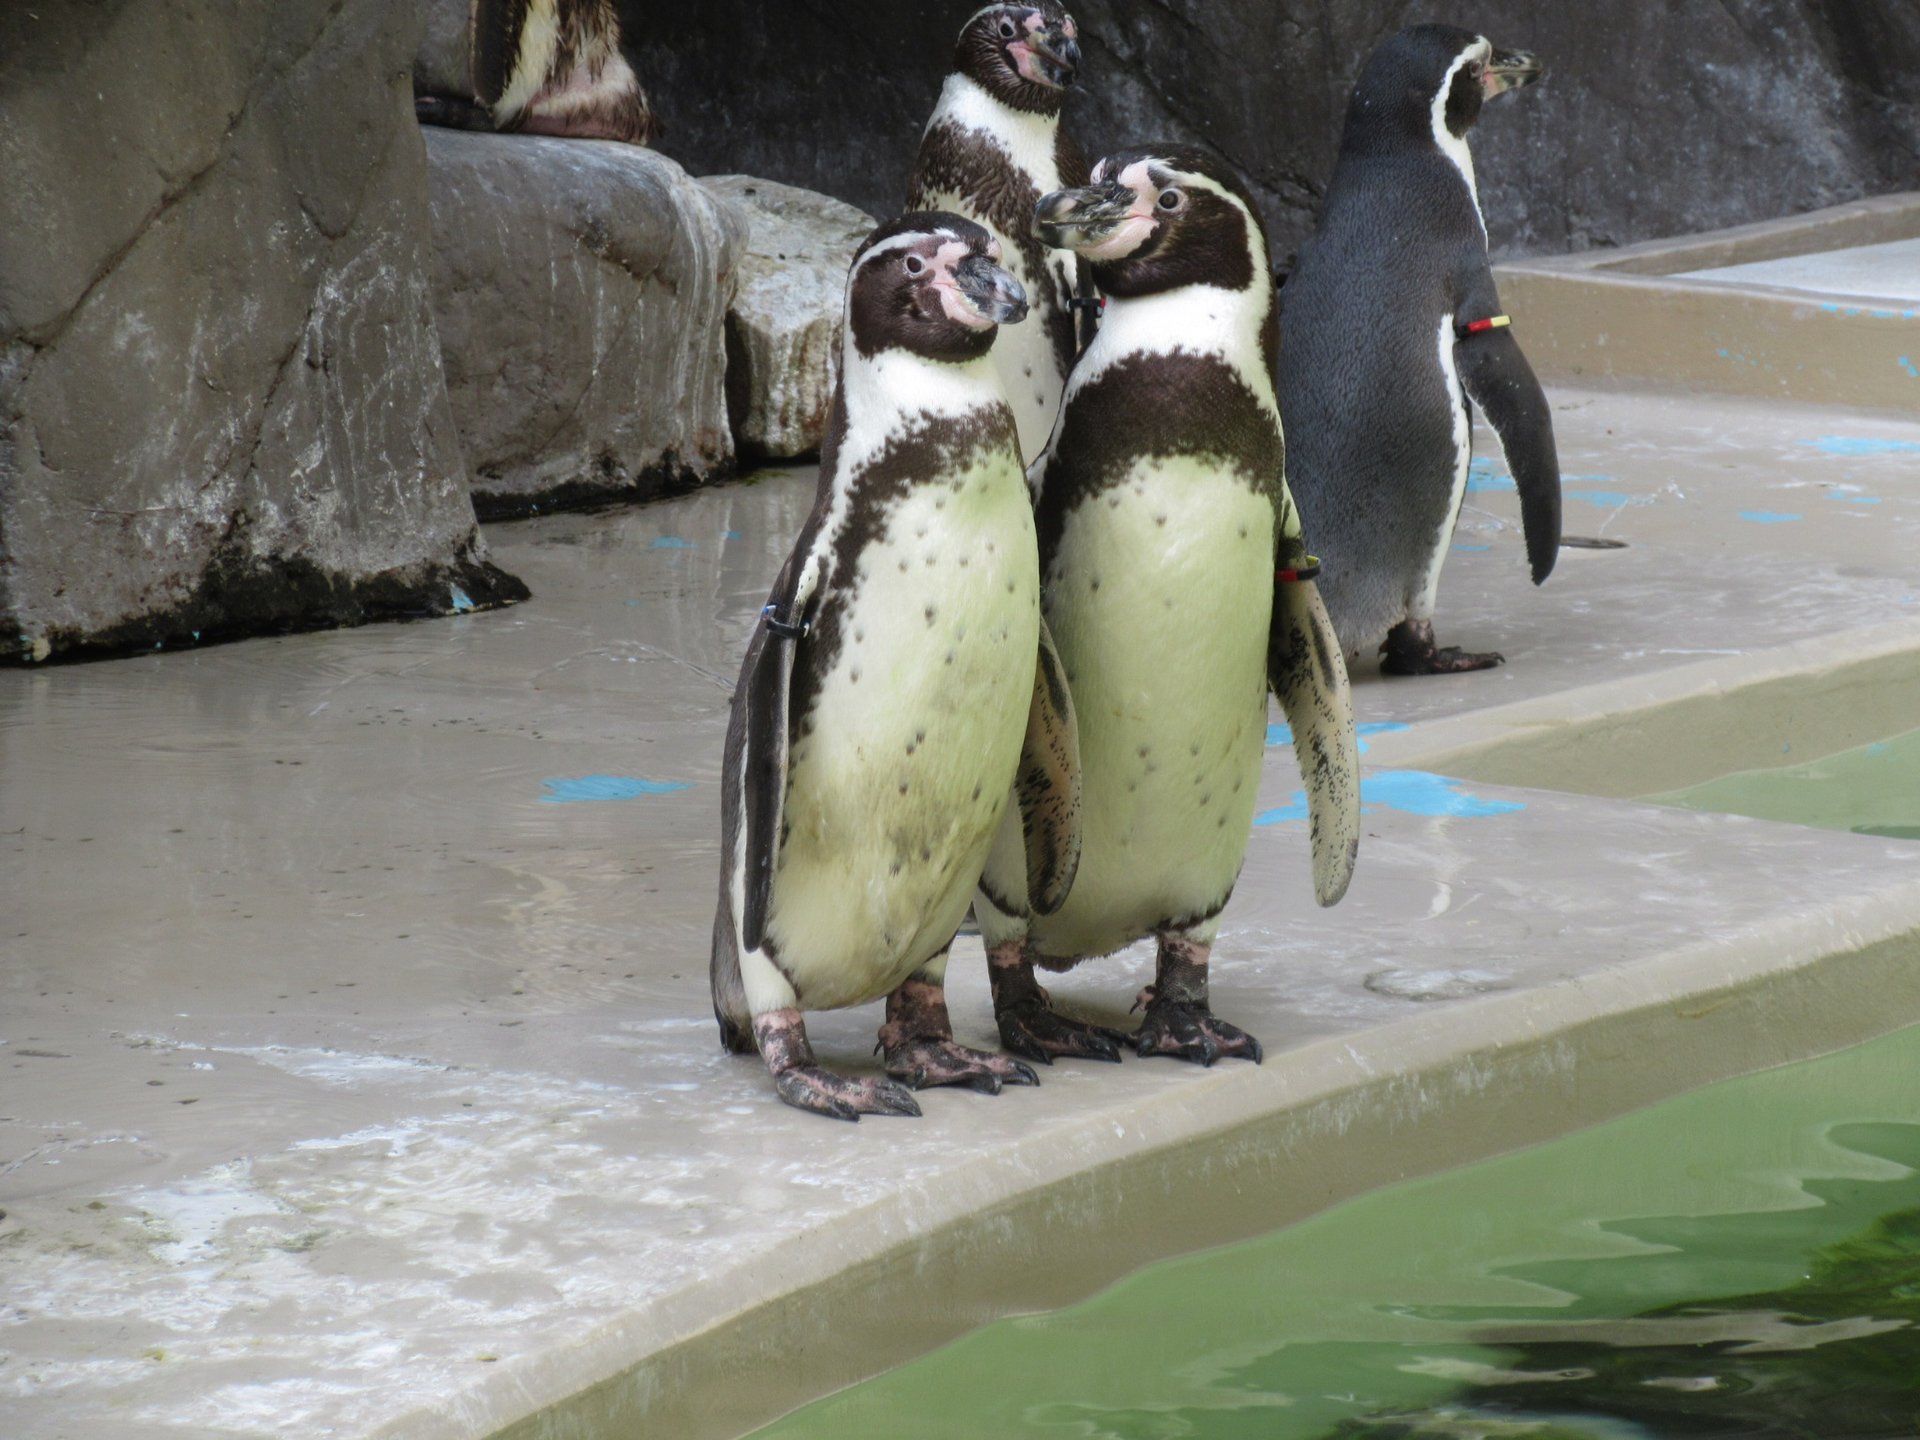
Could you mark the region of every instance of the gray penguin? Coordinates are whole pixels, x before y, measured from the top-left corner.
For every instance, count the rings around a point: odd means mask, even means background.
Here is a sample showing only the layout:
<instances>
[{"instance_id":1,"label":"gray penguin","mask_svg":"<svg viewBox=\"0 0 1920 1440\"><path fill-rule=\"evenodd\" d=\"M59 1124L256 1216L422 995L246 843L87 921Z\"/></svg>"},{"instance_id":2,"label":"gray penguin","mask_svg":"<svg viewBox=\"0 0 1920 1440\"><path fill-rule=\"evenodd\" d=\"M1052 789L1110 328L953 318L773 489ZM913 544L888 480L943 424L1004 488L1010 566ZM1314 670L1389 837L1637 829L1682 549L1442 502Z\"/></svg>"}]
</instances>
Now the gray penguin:
<instances>
[{"instance_id":1,"label":"gray penguin","mask_svg":"<svg viewBox=\"0 0 1920 1440\"><path fill-rule=\"evenodd\" d=\"M1026 290L1033 313L1029 322L997 340L992 354L1020 430L1023 458L1030 463L1045 445L1058 414L1064 383L1082 341L1092 334L1094 300L1084 268L1069 251L1044 245L1032 230L1033 207L1043 194L1086 182L1086 161L1060 124L1061 105L1081 61L1077 26L1055 0L995 5L980 9L962 26L953 67L923 134L908 190L908 208L959 212L986 227L1002 244L1006 265Z\"/></svg>"},{"instance_id":2,"label":"gray penguin","mask_svg":"<svg viewBox=\"0 0 1920 1440\"><path fill-rule=\"evenodd\" d=\"M1040 617L1035 526L1012 416L989 358L998 325L1021 319L1026 301L987 231L957 215L914 213L875 229L855 255L847 287L841 376L831 407L815 503L751 638L734 698L723 761L721 874L710 973L722 1044L739 1054L759 1051L783 1100L800 1108L851 1121L863 1113L919 1114L908 1088L955 1082L996 1093L1004 1082L1037 1083L1029 1066L954 1043L943 994L947 953L1005 811L1018 809L1017 829L1034 837L1031 883L1042 907L1057 906L1077 863L1078 774L1072 706ZM880 1038L888 1080L846 1078L818 1066L807 1040L802 1011L856 1005L887 996Z\"/></svg>"},{"instance_id":3,"label":"gray penguin","mask_svg":"<svg viewBox=\"0 0 1920 1440\"><path fill-rule=\"evenodd\" d=\"M1210 1064L1222 1055L1260 1059L1259 1040L1211 1012L1207 969L1214 940L1243 863L1262 773L1271 688L1287 713L1309 799L1316 898L1331 905L1347 890L1359 838L1358 770L1351 698L1340 653L1318 597L1285 477L1285 453L1273 382L1274 300L1265 235L1246 185L1225 164L1190 146L1162 145L1112 154L1094 168L1089 185L1043 197L1034 222L1051 244L1068 246L1091 263L1095 283L1109 302L1097 334L1074 366L1055 436L1028 475L1036 496L1043 609L1074 697L1082 781L1079 867L1066 901L1049 915L1025 886L1031 848L1009 816L995 842L974 908L988 951L996 1016L1004 1045L1030 1058L1119 1058L1120 1035L1056 1012L1034 969L1063 970L1151 935L1158 943L1155 980L1138 998L1144 1015L1133 1048Z\"/></svg>"},{"instance_id":4,"label":"gray penguin","mask_svg":"<svg viewBox=\"0 0 1920 1440\"><path fill-rule=\"evenodd\" d=\"M1395 35L1374 50L1355 85L1321 223L1281 291L1280 400L1289 442L1289 477L1306 526L1323 558L1322 594L1349 657L1378 646L1384 672L1403 675L1469 671L1501 663L1501 655L1437 648L1432 624L1440 572L1463 501L1471 455L1470 403L1478 405L1498 435L1519 492L1528 558L1536 585L1552 572L1560 539L1560 480L1549 407L1502 311L1491 272L1467 135L1486 99L1536 80L1542 69L1533 58L1456 27L1422 24Z\"/></svg>"}]
</instances>

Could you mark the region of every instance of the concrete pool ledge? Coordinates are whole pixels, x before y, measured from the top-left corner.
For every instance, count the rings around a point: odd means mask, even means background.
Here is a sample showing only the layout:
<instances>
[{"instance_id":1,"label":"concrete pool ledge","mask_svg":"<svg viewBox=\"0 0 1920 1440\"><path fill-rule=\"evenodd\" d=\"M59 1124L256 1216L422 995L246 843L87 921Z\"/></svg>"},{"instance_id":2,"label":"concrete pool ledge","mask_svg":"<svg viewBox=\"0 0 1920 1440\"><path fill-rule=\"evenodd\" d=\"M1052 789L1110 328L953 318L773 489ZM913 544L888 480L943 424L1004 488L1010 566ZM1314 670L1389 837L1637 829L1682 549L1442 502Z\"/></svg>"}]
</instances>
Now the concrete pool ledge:
<instances>
[{"instance_id":1,"label":"concrete pool ledge","mask_svg":"<svg viewBox=\"0 0 1920 1440\"><path fill-rule=\"evenodd\" d=\"M395 1440L491 1434L488 1422L547 1393L565 1401L497 1432L501 1440L658 1434L704 1440L738 1436L800 1404L937 1347L990 1318L1070 1304L1155 1259L1264 1233L1382 1184L1439 1171L1605 1120L1700 1084L1838 1049L1920 1019L1920 879L1527 990L1458 1003L1272 1055L1265 1067L1224 1066L1128 1103L1085 1107L1068 1126L1053 1116L1002 1147L991 1166L962 1164L786 1242L775 1263L748 1262L656 1305L646 1325L613 1325L537 1362L538 1379L497 1376L494 1400L435 1422L421 1415L378 1432Z\"/></svg>"},{"instance_id":2,"label":"concrete pool ledge","mask_svg":"<svg viewBox=\"0 0 1920 1440\"><path fill-rule=\"evenodd\" d=\"M1370 739L1371 759L1378 764L1415 767L1473 780L1624 798L1678 789L1732 772L1815 758L1911 729L1920 721L1920 615L1783 645L1570 688L1544 697L1456 713Z\"/></svg>"},{"instance_id":3,"label":"concrete pool ledge","mask_svg":"<svg viewBox=\"0 0 1920 1440\"><path fill-rule=\"evenodd\" d=\"M1803 215L1711 232L1565 256L1515 259L1496 266L1497 283L1535 369L1549 383L1656 385L1912 414L1920 376L1920 305L1912 298L1877 294L1865 276L1850 278L1845 265L1835 265L1815 284L1790 284L1755 265L1920 238L1920 194L1908 193L1862 200Z\"/></svg>"}]
</instances>

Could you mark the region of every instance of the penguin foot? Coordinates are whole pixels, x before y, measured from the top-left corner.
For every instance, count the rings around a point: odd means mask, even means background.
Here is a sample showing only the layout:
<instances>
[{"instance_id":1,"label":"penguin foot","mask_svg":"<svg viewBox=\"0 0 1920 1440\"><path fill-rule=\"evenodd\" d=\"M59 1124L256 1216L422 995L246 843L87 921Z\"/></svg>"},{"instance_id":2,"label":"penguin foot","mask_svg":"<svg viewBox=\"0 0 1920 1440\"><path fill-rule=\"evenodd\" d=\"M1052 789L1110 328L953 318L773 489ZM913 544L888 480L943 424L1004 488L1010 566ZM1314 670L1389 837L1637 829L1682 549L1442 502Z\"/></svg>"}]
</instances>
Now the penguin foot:
<instances>
[{"instance_id":1,"label":"penguin foot","mask_svg":"<svg viewBox=\"0 0 1920 1440\"><path fill-rule=\"evenodd\" d=\"M1148 989L1145 1018L1131 1041L1140 1056L1167 1055L1190 1060L1209 1067L1219 1058L1246 1058L1257 1064L1263 1061L1263 1048L1257 1039L1239 1028L1212 1015L1205 1003L1153 999Z\"/></svg>"},{"instance_id":2,"label":"penguin foot","mask_svg":"<svg viewBox=\"0 0 1920 1440\"><path fill-rule=\"evenodd\" d=\"M1120 1063L1122 1046L1129 1038L1120 1032L1091 1023L1073 1020L1054 1011L1044 998L1034 998L1002 1008L996 1016L1003 1045L1014 1053L1050 1066L1056 1057L1079 1058Z\"/></svg>"},{"instance_id":3,"label":"penguin foot","mask_svg":"<svg viewBox=\"0 0 1920 1440\"><path fill-rule=\"evenodd\" d=\"M961 1084L986 1094L999 1094L1004 1084L1039 1085L1037 1073L1021 1061L963 1046L949 1039L921 1036L886 1050L884 1065L887 1073L913 1091L934 1086Z\"/></svg>"},{"instance_id":4,"label":"penguin foot","mask_svg":"<svg viewBox=\"0 0 1920 1440\"><path fill-rule=\"evenodd\" d=\"M838 1075L817 1066L810 1065L779 1071L772 1075L779 1095L790 1106L838 1119L857 1122L862 1114L880 1114L919 1117L922 1111L907 1088L890 1080L858 1079Z\"/></svg>"},{"instance_id":5,"label":"penguin foot","mask_svg":"<svg viewBox=\"0 0 1920 1440\"><path fill-rule=\"evenodd\" d=\"M861 1114L921 1115L920 1107L906 1088L890 1080L859 1080L835 1074L817 1065L805 1031L803 1014L796 1008L760 1012L753 1017L754 1038L781 1098L789 1105L833 1118L857 1122Z\"/></svg>"},{"instance_id":6,"label":"penguin foot","mask_svg":"<svg viewBox=\"0 0 1920 1440\"><path fill-rule=\"evenodd\" d=\"M1406 620L1394 626L1380 646L1382 674L1404 676L1458 673L1491 668L1504 662L1504 656L1497 652L1467 652L1458 647L1440 648L1434 643L1432 622Z\"/></svg>"}]
</instances>

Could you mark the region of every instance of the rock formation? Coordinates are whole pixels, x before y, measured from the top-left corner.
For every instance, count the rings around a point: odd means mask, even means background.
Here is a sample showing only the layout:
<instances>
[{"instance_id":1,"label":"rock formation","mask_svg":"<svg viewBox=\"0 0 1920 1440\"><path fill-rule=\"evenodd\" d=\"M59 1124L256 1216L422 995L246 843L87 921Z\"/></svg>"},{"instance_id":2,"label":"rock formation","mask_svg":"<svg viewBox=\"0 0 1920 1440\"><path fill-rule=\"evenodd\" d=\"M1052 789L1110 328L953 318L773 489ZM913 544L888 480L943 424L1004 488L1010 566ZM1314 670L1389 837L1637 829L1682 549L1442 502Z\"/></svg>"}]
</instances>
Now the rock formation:
<instances>
[{"instance_id":1,"label":"rock formation","mask_svg":"<svg viewBox=\"0 0 1920 1440\"><path fill-rule=\"evenodd\" d=\"M484 559L442 374L430 288L424 163L407 76L420 28L409 8L372 0L284 0L271 6L152 0L142 3L9 5L0 10L0 655L26 660L402 615L444 613L525 597L524 587Z\"/></svg>"}]
</instances>

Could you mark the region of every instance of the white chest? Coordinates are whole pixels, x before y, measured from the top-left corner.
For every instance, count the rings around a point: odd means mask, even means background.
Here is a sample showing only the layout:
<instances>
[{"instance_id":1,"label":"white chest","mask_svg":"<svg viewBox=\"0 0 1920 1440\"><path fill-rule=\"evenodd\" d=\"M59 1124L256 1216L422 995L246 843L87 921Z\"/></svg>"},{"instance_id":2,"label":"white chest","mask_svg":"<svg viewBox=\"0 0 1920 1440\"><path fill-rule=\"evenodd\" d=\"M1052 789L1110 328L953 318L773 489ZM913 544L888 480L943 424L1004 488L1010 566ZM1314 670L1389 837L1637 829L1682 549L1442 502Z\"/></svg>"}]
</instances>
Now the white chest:
<instances>
[{"instance_id":1,"label":"white chest","mask_svg":"<svg viewBox=\"0 0 1920 1440\"><path fill-rule=\"evenodd\" d=\"M1061 916L1035 924L1049 953L1100 953L1172 917L1191 913L1223 897L1241 864L1258 787L1267 715L1265 652L1272 609L1273 505L1231 472L1199 459L1138 461L1125 482L1085 501L1067 519L1057 557L1046 578L1045 611L1065 664L1079 722L1084 791L1082 860L1077 880Z\"/></svg>"},{"instance_id":2,"label":"white chest","mask_svg":"<svg viewBox=\"0 0 1920 1440\"><path fill-rule=\"evenodd\" d=\"M890 508L882 533L862 550L855 581L838 603L839 650L792 751L786 812L787 832L777 863L769 929L808 1006L851 1004L885 992L947 942L961 919L1007 799L1025 728L1038 648L1037 549L1024 482L1010 455L1002 455L916 488Z\"/></svg>"}]
</instances>

